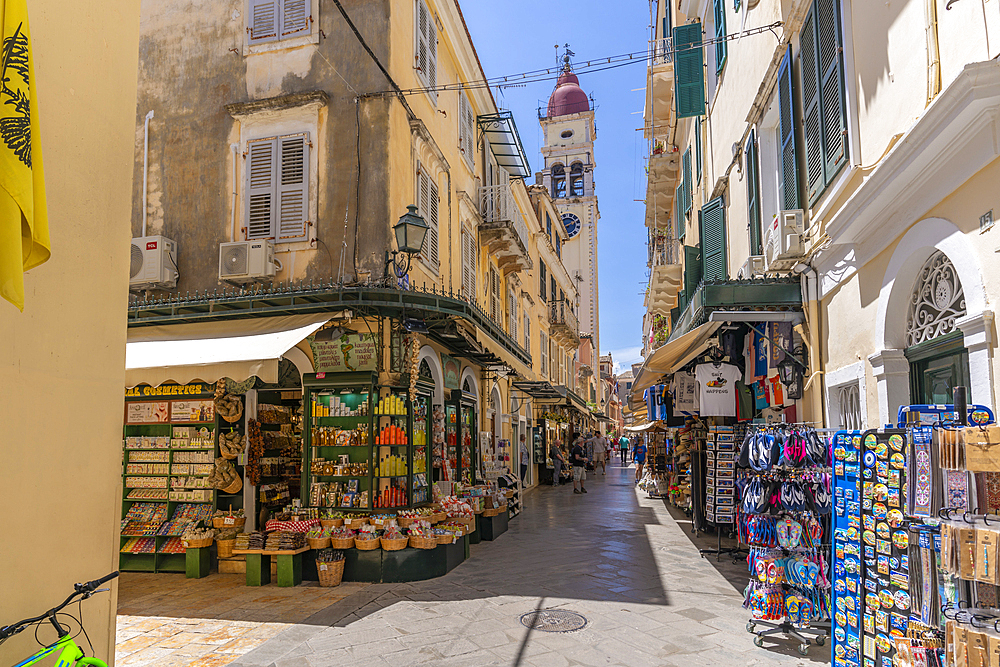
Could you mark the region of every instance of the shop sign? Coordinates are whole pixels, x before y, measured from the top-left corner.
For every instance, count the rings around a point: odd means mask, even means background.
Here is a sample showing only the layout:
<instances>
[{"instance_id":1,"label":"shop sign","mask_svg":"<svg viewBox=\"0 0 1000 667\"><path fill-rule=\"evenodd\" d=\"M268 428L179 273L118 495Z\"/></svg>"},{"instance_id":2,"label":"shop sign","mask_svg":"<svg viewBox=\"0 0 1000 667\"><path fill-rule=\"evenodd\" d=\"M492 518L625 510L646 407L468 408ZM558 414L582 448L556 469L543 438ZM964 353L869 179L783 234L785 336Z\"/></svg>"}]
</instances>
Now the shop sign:
<instances>
[{"instance_id":1,"label":"shop sign","mask_svg":"<svg viewBox=\"0 0 1000 667\"><path fill-rule=\"evenodd\" d=\"M169 419L169 402L165 401L145 401L141 402L130 402L126 404L126 423L131 424L154 423L166 423Z\"/></svg>"},{"instance_id":2,"label":"shop sign","mask_svg":"<svg viewBox=\"0 0 1000 667\"><path fill-rule=\"evenodd\" d=\"M209 395L214 394L214 386L203 383L192 383L184 385L163 385L156 387L152 387L147 385L134 387L126 390L125 394L126 398L133 398L179 396L188 396Z\"/></svg>"},{"instance_id":3,"label":"shop sign","mask_svg":"<svg viewBox=\"0 0 1000 667\"><path fill-rule=\"evenodd\" d=\"M460 389L461 371L461 363L456 359L441 352L441 360L444 378L444 387L447 389Z\"/></svg>"},{"instance_id":4,"label":"shop sign","mask_svg":"<svg viewBox=\"0 0 1000 667\"><path fill-rule=\"evenodd\" d=\"M171 422L205 422L214 421L215 417L214 404L214 400L198 400L194 401L171 401L171 414L170 418Z\"/></svg>"},{"instance_id":5,"label":"shop sign","mask_svg":"<svg viewBox=\"0 0 1000 667\"><path fill-rule=\"evenodd\" d=\"M332 340L316 340L314 336L309 338L309 343L312 350L314 367L316 372L370 371L377 370L377 339L375 334L364 334L346 333Z\"/></svg>"}]
</instances>

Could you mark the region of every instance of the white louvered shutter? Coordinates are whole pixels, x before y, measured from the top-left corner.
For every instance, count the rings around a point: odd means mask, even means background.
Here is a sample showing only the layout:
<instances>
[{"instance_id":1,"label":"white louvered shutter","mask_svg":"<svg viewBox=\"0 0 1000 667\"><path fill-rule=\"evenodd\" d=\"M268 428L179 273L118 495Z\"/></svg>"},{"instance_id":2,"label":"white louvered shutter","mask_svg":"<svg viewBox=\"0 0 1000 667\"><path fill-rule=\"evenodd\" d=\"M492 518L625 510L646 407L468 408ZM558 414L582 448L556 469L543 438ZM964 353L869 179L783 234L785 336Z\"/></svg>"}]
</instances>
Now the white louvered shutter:
<instances>
[{"instance_id":1,"label":"white louvered shutter","mask_svg":"<svg viewBox=\"0 0 1000 667\"><path fill-rule=\"evenodd\" d=\"M278 181L278 197L277 242L289 242L307 240L309 235L308 226L309 142L308 135L303 133L278 138L280 150L280 177Z\"/></svg>"},{"instance_id":2,"label":"white louvered shutter","mask_svg":"<svg viewBox=\"0 0 1000 667\"><path fill-rule=\"evenodd\" d=\"M248 142L245 169L246 177L245 200L245 227L247 240L274 237L277 160L277 140L273 138Z\"/></svg>"},{"instance_id":3,"label":"white louvered shutter","mask_svg":"<svg viewBox=\"0 0 1000 667\"><path fill-rule=\"evenodd\" d=\"M530 318L528 305L525 303L524 314L524 332L524 347L528 354L531 354L530 322Z\"/></svg>"},{"instance_id":4,"label":"white louvered shutter","mask_svg":"<svg viewBox=\"0 0 1000 667\"><path fill-rule=\"evenodd\" d=\"M280 35L282 39L292 36L309 33L311 21L311 4L310 0L282 0L281 5L281 14Z\"/></svg>"},{"instance_id":5,"label":"white louvered shutter","mask_svg":"<svg viewBox=\"0 0 1000 667\"><path fill-rule=\"evenodd\" d=\"M459 120L460 148L467 163L474 169L475 159L475 155L477 151L475 125L475 115L465 93L459 92Z\"/></svg>"},{"instance_id":6,"label":"white louvered shutter","mask_svg":"<svg viewBox=\"0 0 1000 667\"><path fill-rule=\"evenodd\" d=\"M279 7L279 0L250 0L248 25L249 43L253 44L271 41L278 39Z\"/></svg>"},{"instance_id":7,"label":"white louvered shutter","mask_svg":"<svg viewBox=\"0 0 1000 667\"><path fill-rule=\"evenodd\" d=\"M431 238L430 255L430 261L435 267L439 265L439 198L438 187L434 181L428 177L430 198L429 203L430 218L429 223L431 228L428 234Z\"/></svg>"},{"instance_id":8,"label":"white louvered shutter","mask_svg":"<svg viewBox=\"0 0 1000 667\"><path fill-rule=\"evenodd\" d=\"M417 182L417 196L419 213L429 227L431 225L429 201L430 197L429 180L420 163L418 161ZM425 235L420 254L424 261L430 261L430 250L432 243L432 234L429 229Z\"/></svg>"}]
</instances>

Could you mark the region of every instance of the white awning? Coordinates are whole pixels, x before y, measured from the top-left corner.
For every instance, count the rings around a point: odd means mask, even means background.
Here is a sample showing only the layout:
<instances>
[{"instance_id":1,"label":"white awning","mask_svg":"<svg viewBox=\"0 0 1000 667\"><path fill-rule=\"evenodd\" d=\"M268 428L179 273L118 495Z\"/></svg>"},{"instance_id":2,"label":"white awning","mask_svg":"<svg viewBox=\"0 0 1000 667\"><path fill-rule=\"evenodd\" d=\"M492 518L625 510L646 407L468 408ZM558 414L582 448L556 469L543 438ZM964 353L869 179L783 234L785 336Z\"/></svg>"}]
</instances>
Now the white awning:
<instances>
[{"instance_id":1,"label":"white awning","mask_svg":"<svg viewBox=\"0 0 1000 667\"><path fill-rule=\"evenodd\" d=\"M632 386L629 401L634 410L643 405L642 393L648 388L658 383L664 375L675 372L707 348L709 340L721 326L722 322L707 322L678 338L668 342L653 352L645 361Z\"/></svg>"},{"instance_id":2,"label":"white awning","mask_svg":"<svg viewBox=\"0 0 1000 667\"><path fill-rule=\"evenodd\" d=\"M131 387L141 384L156 386L168 382L184 384L197 380L212 384L224 376L239 382L254 376L270 384L278 380L278 362L283 355L334 317L336 313L313 314L133 328L129 329L126 350L126 386Z\"/></svg>"}]
</instances>

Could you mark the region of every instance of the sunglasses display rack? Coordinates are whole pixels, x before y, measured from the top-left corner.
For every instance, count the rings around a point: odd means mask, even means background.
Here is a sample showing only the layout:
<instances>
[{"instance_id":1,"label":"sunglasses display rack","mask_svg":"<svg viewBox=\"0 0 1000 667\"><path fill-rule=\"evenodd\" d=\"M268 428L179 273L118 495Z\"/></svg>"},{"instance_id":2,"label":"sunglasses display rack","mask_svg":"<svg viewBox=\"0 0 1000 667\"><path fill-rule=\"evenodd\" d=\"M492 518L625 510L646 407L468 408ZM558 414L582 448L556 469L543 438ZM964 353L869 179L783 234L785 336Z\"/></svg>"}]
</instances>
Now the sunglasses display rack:
<instances>
[{"instance_id":1,"label":"sunglasses display rack","mask_svg":"<svg viewBox=\"0 0 1000 667\"><path fill-rule=\"evenodd\" d=\"M735 518L740 542L749 545L748 563L750 576L743 605L753 613L745 629L756 636L753 643L763 647L765 636L782 635L798 640L798 653L807 655L813 640L819 647L826 643L830 618L830 518L831 512L829 444L815 429L795 425L765 426L752 425L743 440L736 460L738 499Z\"/></svg>"}]
</instances>

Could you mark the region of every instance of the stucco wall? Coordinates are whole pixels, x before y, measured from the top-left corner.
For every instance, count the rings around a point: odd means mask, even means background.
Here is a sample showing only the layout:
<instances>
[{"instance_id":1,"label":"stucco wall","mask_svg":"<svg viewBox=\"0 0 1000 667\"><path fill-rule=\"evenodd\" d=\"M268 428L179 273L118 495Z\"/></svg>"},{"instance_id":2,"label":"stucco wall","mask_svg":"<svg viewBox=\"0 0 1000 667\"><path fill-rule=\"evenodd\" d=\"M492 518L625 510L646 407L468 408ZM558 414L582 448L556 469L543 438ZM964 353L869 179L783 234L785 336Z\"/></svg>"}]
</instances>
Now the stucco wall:
<instances>
[{"instance_id":1,"label":"stucco wall","mask_svg":"<svg viewBox=\"0 0 1000 667\"><path fill-rule=\"evenodd\" d=\"M388 84L332 3L313 3L313 16L318 18L317 42L291 47L246 54L246 3L242 0L194 4L189 0L167 0L142 5L138 102L134 114L134 175L132 193L132 234L139 237L142 223L143 121L148 110L156 113L150 124L148 187L148 234L162 234L178 242L178 292L218 288L218 243L229 241L234 189L231 143L240 142L240 126L224 105L321 90L330 96L313 143L319 149L317 203L316 244L297 244L294 259L287 254L288 243L276 247L283 267L276 280L337 278L341 258L347 213L347 254L343 268L348 279L354 275L356 229L358 268L381 272L382 252L390 236L388 146L388 108L397 103L383 98L364 99L356 110L356 95L389 89ZM390 2L343 1L344 6L378 59L388 63ZM237 159L236 240L243 239L244 142ZM358 152L361 160L360 211L357 198ZM360 113L360 145L356 111Z\"/></svg>"},{"instance_id":2,"label":"stucco wall","mask_svg":"<svg viewBox=\"0 0 1000 667\"><path fill-rule=\"evenodd\" d=\"M120 473L128 251L139 11L137 2L98 0L82 5L53 0L32 0L29 6L45 166L52 258L26 275L26 307L23 313L0 301L0 487L6 508L0 523L3 540L0 557L0 625L37 614L65 599L75 582L94 579L115 569L121 480ZM98 656L108 660L113 654L116 588L83 603L84 618ZM15 664L38 649L30 630L0 646L0 664ZM48 627L39 631L42 641L53 641L56 632Z\"/></svg>"}]
</instances>

